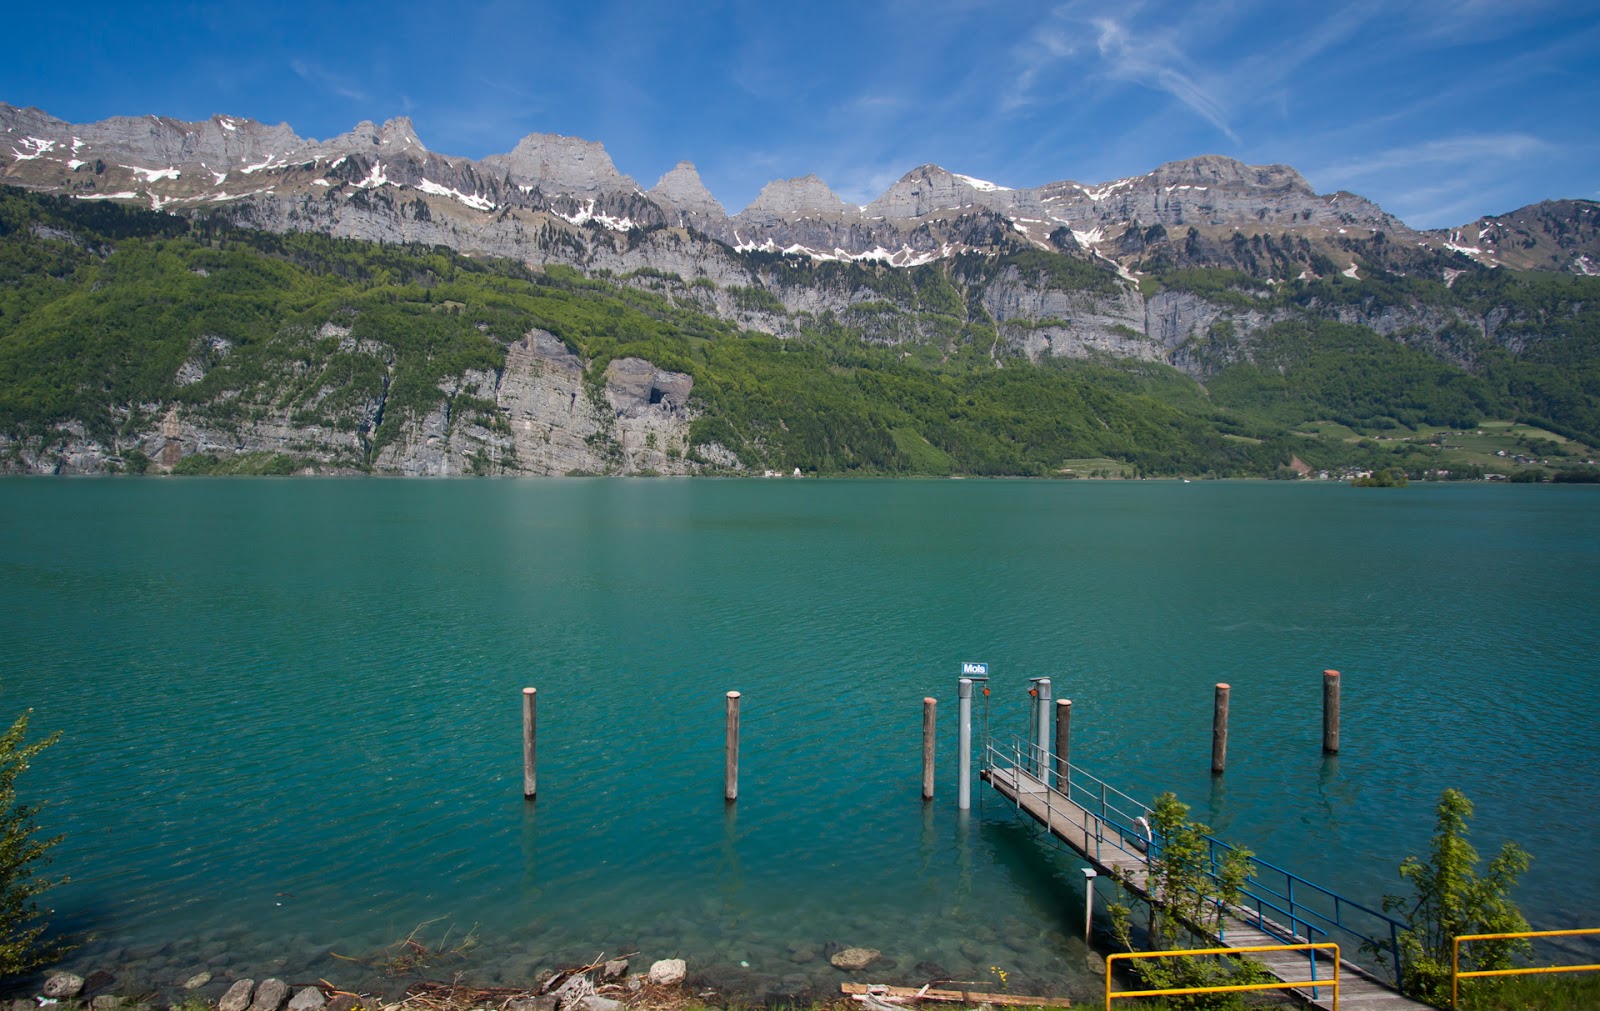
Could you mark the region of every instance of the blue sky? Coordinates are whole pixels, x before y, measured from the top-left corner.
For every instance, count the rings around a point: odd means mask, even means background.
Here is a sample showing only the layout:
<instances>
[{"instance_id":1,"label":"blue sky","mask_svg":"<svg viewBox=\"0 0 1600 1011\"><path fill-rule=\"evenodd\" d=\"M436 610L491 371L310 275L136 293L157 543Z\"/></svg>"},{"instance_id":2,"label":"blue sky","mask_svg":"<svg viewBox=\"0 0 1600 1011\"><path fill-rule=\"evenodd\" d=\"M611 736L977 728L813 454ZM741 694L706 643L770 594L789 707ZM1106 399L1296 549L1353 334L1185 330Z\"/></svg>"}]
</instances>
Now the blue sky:
<instances>
[{"instance_id":1,"label":"blue sky","mask_svg":"<svg viewBox=\"0 0 1600 1011\"><path fill-rule=\"evenodd\" d=\"M553 132L603 141L619 168L647 187L682 158L694 161L718 200L737 212L771 179L815 173L847 199L865 203L906 171L927 161L1012 187L1062 179L1099 182L1147 171L1166 161L1207 153L1296 166L1320 192L1344 188L1370 197L1417 228L1457 224L1547 198L1600 196L1600 6L1590 0L1387 0L1310 4L1287 0L1221 0L1201 4L1092 0L1047 4L971 0L703 3L687 2L488 3L393 0L384 4L27 4L7 13L8 54L0 64L0 101L36 106L75 122L149 112L197 120L218 112L289 124L304 136L326 138L364 120L410 115L424 144L442 153L475 157L508 150L527 132Z\"/></svg>"}]
</instances>

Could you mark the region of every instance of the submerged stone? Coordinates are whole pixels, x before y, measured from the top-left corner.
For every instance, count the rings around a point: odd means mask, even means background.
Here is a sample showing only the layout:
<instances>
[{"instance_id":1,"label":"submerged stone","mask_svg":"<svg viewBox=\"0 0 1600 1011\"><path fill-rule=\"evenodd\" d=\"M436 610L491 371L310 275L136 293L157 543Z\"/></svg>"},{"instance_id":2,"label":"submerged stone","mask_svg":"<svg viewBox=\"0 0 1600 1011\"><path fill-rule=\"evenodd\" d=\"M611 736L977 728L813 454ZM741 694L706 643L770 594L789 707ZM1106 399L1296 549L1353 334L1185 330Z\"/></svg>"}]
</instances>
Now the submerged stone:
<instances>
[{"instance_id":1,"label":"submerged stone","mask_svg":"<svg viewBox=\"0 0 1600 1011\"><path fill-rule=\"evenodd\" d=\"M833 955L830 960L835 967L848 971L862 970L880 959L881 953L878 949L862 948L847 948Z\"/></svg>"},{"instance_id":2,"label":"submerged stone","mask_svg":"<svg viewBox=\"0 0 1600 1011\"><path fill-rule=\"evenodd\" d=\"M84 989L85 981L82 977L66 972L58 972L51 975L44 984L42 991L44 997L54 999L65 999L75 997Z\"/></svg>"}]
</instances>

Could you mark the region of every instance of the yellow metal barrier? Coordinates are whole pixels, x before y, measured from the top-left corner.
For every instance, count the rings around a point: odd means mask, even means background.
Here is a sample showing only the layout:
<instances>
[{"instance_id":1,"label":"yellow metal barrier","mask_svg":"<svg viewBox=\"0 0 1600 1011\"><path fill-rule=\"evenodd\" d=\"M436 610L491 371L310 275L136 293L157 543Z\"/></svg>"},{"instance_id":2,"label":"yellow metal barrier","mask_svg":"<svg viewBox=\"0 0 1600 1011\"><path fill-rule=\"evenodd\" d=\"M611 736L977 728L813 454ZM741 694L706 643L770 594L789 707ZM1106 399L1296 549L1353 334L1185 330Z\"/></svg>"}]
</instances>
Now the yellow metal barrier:
<instances>
[{"instance_id":1,"label":"yellow metal barrier","mask_svg":"<svg viewBox=\"0 0 1600 1011\"><path fill-rule=\"evenodd\" d=\"M1218 993L1308 987L1332 987L1334 992L1332 1008L1337 1011L1339 1004L1339 975L1340 957L1338 944L1330 942L1316 943L1142 952L1124 952L1114 953L1106 957L1106 1011L1111 1011L1111 1001L1119 998ZM1310 951L1314 960L1316 951L1332 951L1334 974L1331 980L1288 981L1272 983L1218 985L1220 986L1118 991L1112 991L1113 964L1119 959L1126 960L1185 956L1234 955L1267 952L1292 951Z\"/></svg>"},{"instance_id":2,"label":"yellow metal barrier","mask_svg":"<svg viewBox=\"0 0 1600 1011\"><path fill-rule=\"evenodd\" d=\"M1457 1005L1459 980L1465 978L1589 971L1600 970L1600 964L1527 967L1493 970L1475 970L1462 972L1459 968L1459 951L1462 942L1484 940L1509 940L1561 936L1600 935L1600 928L1583 928L1559 930L1461 935L1453 938L1451 1008Z\"/></svg>"}]
</instances>

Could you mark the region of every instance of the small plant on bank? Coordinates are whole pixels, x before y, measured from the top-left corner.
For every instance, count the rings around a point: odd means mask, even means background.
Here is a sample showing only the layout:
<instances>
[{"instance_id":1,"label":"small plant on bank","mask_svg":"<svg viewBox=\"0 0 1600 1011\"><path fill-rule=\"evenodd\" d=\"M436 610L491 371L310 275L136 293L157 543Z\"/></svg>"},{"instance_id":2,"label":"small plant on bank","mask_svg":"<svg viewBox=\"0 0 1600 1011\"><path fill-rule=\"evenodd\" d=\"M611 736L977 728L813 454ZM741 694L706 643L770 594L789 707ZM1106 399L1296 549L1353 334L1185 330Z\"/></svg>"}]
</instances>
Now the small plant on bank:
<instances>
[{"instance_id":1,"label":"small plant on bank","mask_svg":"<svg viewBox=\"0 0 1600 1011\"><path fill-rule=\"evenodd\" d=\"M1231 849L1212 867L1208 826L1187 819L1189 808L1169 792L1157 797L1152 813L1152 848L1147 885L1153 908L1146 949L1152 951L1214 946L1224 909L1238 902L1250 873L1250 850ZM1183 957L1133 959L1129 970L1150 990L1271 982L1271 977L1258 964L1242 956L1207 959ZM1212 1011L1246 1007L1239 993L1180 995L1165 999L1173 1009L1206 1009ZM1128 951L1136 951L1129 907L1119 904L1110 905L1113 937Z\"/></svg>"},{"instance_id":2,"label":"small plant on bank","mask_svg":"<svg viewBox=\"0 0 1600 1011\"><path fill-rule=\"evenodd\" d=\"M1385 896L1383 910L1401 913L1411 926L1399 935L1402 969L1401 992L1441 1005L1449 1000L1453 939L1464 934L1525 932L1531 928L1508 894L1531 863L1531 856L1515 842L1506 842L1480 878L1477 868L1481 857L1467 841L1472 803L1454 788L1445 790L1438 803L1429 860L1408 856L1399 867L1400 877L1412 885L1411 896ZM1527 940L1472 941L1461 946L1460 965L1463 970L1510 968L1531 950Z\"/></svg>"},{"instance_id":3,"label":"small plant on bank","mask_svg":"<svg viewBox=\"0 0 1600 1011\"><path fill-rule=\"evenodd\" d=\"M1001 967L997 965L991 965L988 970L997 980L1001 993L1009 993L1009 988L1008 973Z\"/></svg>"},{"instance_id":4,"label":"small plant on bank","mask_svg":"<svg viewBox=\"0 0 1600 1011\"><path fill-rule=\"evenodd\" d=\"M28 768L32 759L59 739L59 732L31 744L25 743L31 709L23 713L0 738L0 978L16 976L53 961L71 948L58 938L45 939L49 909L40 909L37 898L59 881L39 876L37 871L51 862L48 853L63 837L36 838L34 820L40 808L18 801L16 778Z\"/></svg>"}]
</instances>

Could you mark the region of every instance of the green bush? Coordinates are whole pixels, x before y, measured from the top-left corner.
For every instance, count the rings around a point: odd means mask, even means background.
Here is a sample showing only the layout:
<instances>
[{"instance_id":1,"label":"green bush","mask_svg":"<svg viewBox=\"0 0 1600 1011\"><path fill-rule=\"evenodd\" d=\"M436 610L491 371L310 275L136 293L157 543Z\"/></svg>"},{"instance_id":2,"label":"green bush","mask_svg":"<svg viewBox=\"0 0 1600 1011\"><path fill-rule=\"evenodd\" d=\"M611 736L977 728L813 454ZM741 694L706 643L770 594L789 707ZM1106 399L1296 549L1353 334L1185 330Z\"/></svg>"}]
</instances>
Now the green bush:
<instances>
[{"instance_id":1,"label":"green bush","mask_svg":"<svg viewBox=\"0 0 1600 1011\"><path fill-rule=\"evenodd\" d=\"M70 949L59 938L46 938L50 910L39 907L38 898L59 881L41 876L38 871L50 863L49 852L63 837L37 838L35 820L40 807L19 801L15 779L28 768L31 760L57 740L60 732L33 743L25 743L31 709L18 717L7 732L0 736L0 978L14 977L48 963Z\"/></svg>"},{"instance_id":2,"label":"green bush","mask_svg":"<svg viewBox=\"0 0 1600 1011\"><path fill-rule=\"evenodd\" d=\"M1429 860L1408 856L1399 867L1400 876L1413 887L1411 896L1385 896L1384 911L1401 913L1412 926L1400 934L1402 976L1399 982L1402 992L1443 1006L1448 1001L1452 974L1453 939L1465 934L1526 932L1530 926L1508 894L1531 861L1529 854L1514 842L1505 842L1483 876L1478 875L1479 854L1467 841L1472 804L1459 790L1446 789L1438 802ZM1461 970L1509 968L1531 949L1526 940L1474 941L1461 946Z\"/></svg>"}]
</instances>

